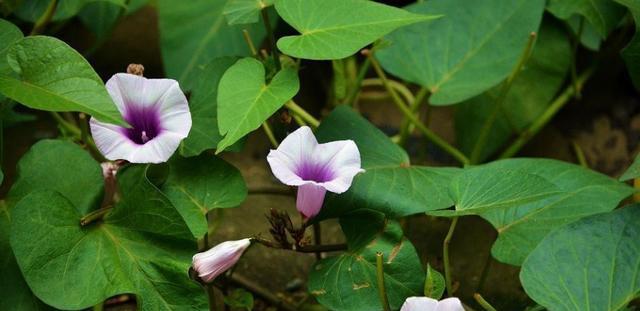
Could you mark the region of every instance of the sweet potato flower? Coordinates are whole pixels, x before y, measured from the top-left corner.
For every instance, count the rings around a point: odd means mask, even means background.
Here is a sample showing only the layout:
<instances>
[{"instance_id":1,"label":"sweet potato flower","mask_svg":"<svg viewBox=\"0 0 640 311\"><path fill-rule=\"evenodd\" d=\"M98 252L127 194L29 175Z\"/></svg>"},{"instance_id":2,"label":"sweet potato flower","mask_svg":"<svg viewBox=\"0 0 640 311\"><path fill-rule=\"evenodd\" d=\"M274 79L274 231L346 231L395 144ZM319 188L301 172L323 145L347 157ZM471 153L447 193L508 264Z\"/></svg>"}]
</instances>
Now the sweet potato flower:
<instances>
[{"instance_id":1,"label":"sweet potato flower","mask_svg":"<svg viewBox=\"0 0 640 311\"><path fill-rule=\"evenodd\" d=\"M250 246L251 242L249 238L247 238L240 240L223 242L204 252L195 254L192 259L192 266L202 280L207 283L213 281L218 276L226 271L236 264L246 249Z\"/></svg>"},{"instance_id":2,"label":"sweet potato flower","mask_svg":"<svg viewBox=\"0 0 640 311\"><path fill-rule=\"evenodd\" d=\"M360 155L357 145L351 140L336 141L319 144L309 127L303 126L286 137L276 150L271 150L267 157L273 174L284 184L298 187L296 205L299 212L306 218L311 218L318 214L322 206L326 192L342 193L348 190L356 174L364 171L361 167Z\"/></svg>"},{"instance_id":3,"label":"sweet potato flower","mask_svg":"<svg viewBox=\"0 0 640 311\"><path fill-rule=\"evenodd\" d=\"M157 163L166 162L178 147L182 139L186 138L191 128L192 122L187 100L176 81L171 79L148 79L135 75L123 73L119 73L110 78L106 85L107 90L124 119L132 127L128 128L101 122L92 117L90 121L92 135L100 152L109 160L123 159L133 163Z\"/></svg>"},{"instance_id":4,"label":"sweet potato flower","mask_svg":"<svg viewBox=\"0 0 640 311\"><path fill-rule=\"evenodd\" d=\"M426 297L408 297L402 306L400 311L464 311L461 301L457 298L453 297L444 299L439 301L438 300Z\"/></svg>"}]
</instances>

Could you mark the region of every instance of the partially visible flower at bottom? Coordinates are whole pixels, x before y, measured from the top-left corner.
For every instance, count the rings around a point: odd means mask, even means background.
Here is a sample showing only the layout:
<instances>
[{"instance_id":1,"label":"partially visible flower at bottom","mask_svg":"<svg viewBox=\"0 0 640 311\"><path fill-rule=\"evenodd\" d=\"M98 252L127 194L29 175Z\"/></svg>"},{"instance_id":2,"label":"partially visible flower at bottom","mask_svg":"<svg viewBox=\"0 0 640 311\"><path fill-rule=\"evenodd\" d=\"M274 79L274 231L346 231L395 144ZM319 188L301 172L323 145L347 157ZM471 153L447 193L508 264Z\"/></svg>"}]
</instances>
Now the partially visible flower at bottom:
<instances>
[{"instance_id":1,"label":"partially visible flower at bottom","mask_svg":"<svg viewBox=\"0 0 640 311\"><path fill-rule=\"evenodd\" d=\"M360 154L357 146L354 141L350 140L335 141L319 144L309 127L303 126L286 137L276 150L271 150L267 158L273 173L282 183L292 186L298 186L297 200L296 205L299 212L303 214L306 219L311 218L318 214L322 206L326 192L343 193L349 189L356 174L364 172L361 166Z\"/></svg>"},{"instance_id":2,"label":"partially visible flower at bottom","mask_svg":"<svg viewBox=\"0 0 640 311\"><path fill-rule=\"evenodd\" d=\"M408 297L402 306L400 311L464 311L464 309L461 302L458 298L454 297L447 298L439 301L428 297Z\"/></svg>"},{"instance_id":3,"label":"partially visible flower at bottom","mask_svg":"<svg viewBox=\"0 0 640 311\"><path fill-rule=\"evenodd\" d=\"M126 160L133 163L157 163L166 162L176 150L182 140L186 138L192 126L192 122L187 100L180 88L177 81L170 79L148 79L133 74L118 73L107 81L106 86L108 92L123 118L132 127L128 128L102 122L92 117L90 121L91 132L97 147L108 160Z\"/></svg>"},{"instance_id":4,"label":"partially visible flower at bottom","mask_svg":"<svg viewBox=\"0 0 640 311\"><path fill-rule=\"evenodd\" d=\"M251 242L250 238L245 238L245 239L233 241L225 241L204 252L195 254L192 259L192 266L202 281L208 283L212 281L218 276L226 271L236 264L246 249L250 246Z\"/></svg>"}]
</instances>

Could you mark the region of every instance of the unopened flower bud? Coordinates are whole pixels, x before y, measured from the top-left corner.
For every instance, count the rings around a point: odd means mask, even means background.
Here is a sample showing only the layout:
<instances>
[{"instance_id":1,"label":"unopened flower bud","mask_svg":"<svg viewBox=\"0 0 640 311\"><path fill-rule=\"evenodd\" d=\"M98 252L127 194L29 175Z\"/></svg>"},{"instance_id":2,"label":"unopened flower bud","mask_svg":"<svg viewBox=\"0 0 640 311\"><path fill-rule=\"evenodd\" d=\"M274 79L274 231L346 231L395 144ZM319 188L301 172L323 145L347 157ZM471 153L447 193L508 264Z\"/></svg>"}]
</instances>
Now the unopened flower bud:
<instances>
[{"instance_id":1,"label":"unopened flower bud","mask_svg":"<svg viewBox=\"0 0 640 311\"><path fill-rule=\"evenodd\" d=\"M236 264L246 249L250 246L251 241L248 237L244 239L235 241L227 241L219 244L205 252L200 253L193 255L193 268L201 279L203 281L208 283L212 281L219 275L226 271Z\"/></svg>"}]
</instances>

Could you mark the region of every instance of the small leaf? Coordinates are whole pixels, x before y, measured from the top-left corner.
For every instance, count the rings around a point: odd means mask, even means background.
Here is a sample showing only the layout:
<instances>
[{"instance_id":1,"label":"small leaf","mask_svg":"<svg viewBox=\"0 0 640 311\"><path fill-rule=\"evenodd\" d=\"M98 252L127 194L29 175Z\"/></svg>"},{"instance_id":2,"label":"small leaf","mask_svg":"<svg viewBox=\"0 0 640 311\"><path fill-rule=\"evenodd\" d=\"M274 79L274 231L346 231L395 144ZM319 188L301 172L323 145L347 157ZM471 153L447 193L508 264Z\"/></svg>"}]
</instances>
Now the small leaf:
<instances>
[{"instance_id":1,"label":"small leaf","mask_svg":"<svg viewBox=\"0 0 640 311\"><path fill-rule=\"evenodd\" d=\"M244 24L250 24L258 22L260 18L260 11L274 4L274 0L229 0L224 8L223 13L226 18L229 25Z\"/></svg>"},{"instance_id":2,"label":"small leaf","mask_svg":"<svg viewBox=\"0 0 640 311\"><path fill-rule=\"evenodd\" d=\"M539 304L551 310L599 310L608 311L621 310L633 300L639 297L640 289L640 260L640 206L636 204L609 213L597 214L567 225L549 234L535 249L524 262L520 274L520 279L527 294Z\"/></svg>"},{"instance_id":3,"label":"small leaf","mask_svg":"<svg viewBox=\"0 0 640 311\"><path fill-rule=\"evenodd\" d=\"M560 19L568 19L577 14L584 16L596 30L602 39L605 39L612 30L619 24L621 19L624 15L625 11L623 7L611 0L549 0L547 6L547 10Z\"/></svg>"},{"instance_id":4,"label":"small leaf","mask_svg":"<svg viewBox=\"0 0 640 311\"><path fill-rule=\"evenodd\" d=\"M218 91L218 124L220 132L224 137L218 144L216 153L221 152L244 136L257 128L297 93L299 88L299 82L297 72L294 68L284 67L276 74L268 84L265 81L265 69L262 63L253 58L245 58L238 61L226 71L219 82Z\"/></svg>"},{"instance_id":5,"label":"small leaf","mask_svg":"<svg viewBox=\"0 0 640 311\"><path fill-rule=\"evenodd\" d=\"M170 171L167 181L162 185L162 190L179 212L190 229L194 237L202 237L207 231L207 226L206 212L216 208L226 208L238 206L247 197L247 188L240 173L236 168L219 158L208 155L203 155L196 158L182 158L176 157L170 161Z\"/></svg>"},{"instance_id":6,"label":"small leaf","mask_svg":"<svg viewBox=\"0 0 640 311\"><path fill-rule=\"evenodd\" d=\"M640 155L638 156L636 156L636 157L631 165L620 178L619 181L624 181L640 177Z\"/></svg>"},{"instance_id":7,"label":"small leaf","mask_svg":"<svg viewBox=\"0 0 640 311\"><path fill-rule=\"evenodd\" d=\"M12 73L6 58L8 52L11 45L16 42L23 38L23 34L18 27L7 21L3 19L0 19L0 75L7 75Z\"/></svg>"},{"instance_id":8,"label":"small leaf","mask_svg":"<svg viewBox=\"0 0 640 311\"><path fill-rule=\"evenodd\" d=\"M425 284L424 287L424 296L435 299L439 300L442 296L446 287L445 280L441 273L431 267L431 265L427 264Z\"/></svg>"},{"instance_id":9,"label":"small leaf","mask_svg":"<svg viewBox=\"0 0 640 311\"><path fill-rule=\"evenodd\" d=\"M241 288L239 288L231 291L228 295L224 297L224 303L229 306L233 308L240 308L248 310L252 310L254 305L254 300L253 295L249 292Z\"/></svg>"},{"instance_id":10,"label":"small leaf","mask_svg":"<svg viewBox=\"0 0 640 311\"><path fill-rule=\"evenodd\" d=\"M381 251L384 255L384 270L385 286L391 309L398 310L408 296L421 296L424 283L424 271L421 265L420 260L413 245L402 235L402 231L398 223L393 221L386 222L383 218L351 217L340 221L348 241L353 237L348 233L356 231L359 226L372 226L371 221L375 221L377 229L366 244L357 243L359 247L337 256L323 259L315 264L309 276L308 290L321 304L332 310L347 310L358 311L381 310L377 287L376 274L376 253Z\"/></svg>"},{"instance_id":11,"label":"small leaf","mask_svg":"<svg viewBox=\"0 0 640 311\"><path fill-rule=\"evenodd\" d=\"M442 14L444 17L429 23L419 24L401 28L384 38L392 43L388 48L381 49L376 55L384 69L401 78L429 88L432 94L429 99L431 105L445 105L457 103L476 95L494 86L509 75L525 47L530 33L538 30L544 8L544 0L520 0L508 1L496 0L478 1L456 0L431 0L408 6L407 10L415 13L430 14Z\"/></svg>"},{"instance_id":12,"label":"small leaf","mask_svg":"<svg viewBox=\"0 0 640 311\"><path fill-rule=\"evenodd\" d=\"M179 214L167 199L146 178L146 166L130 166L120 170L117 176L122 198L108 215L101 221L82 227L79 221L87 207L76 206L59 192L48 190L36 190L25 197L14 207L11 231L11 244L19 266L34 293L45 302L59 309L84 309L117 295L126 293L135 294L140 310L185 310L206 308L206 299L202 289L189 279L186 272L190 266L192 254L196 252L196 242L190 239L191 233ZM93 181L100 184L102 178Z\"/></svg>"},{"instance_id":13,"label":"small leaf","mask_svg":"<svg viewBox=\"0 0 640 311\"><path fill-rule=\"evenodd\" d=\"M260 45L266 33L262 24L228 26L223 15L223 9L227 1L191 0L187 6L180 1L168 0L159 0L157 4L160 34L160 43L164 67L167 76L178 80L183 90L191 90L196 83L200 68L216 58L226 56L247 56L251 54L247 44L243 39L242 30L246 28L256 46Z\"/></svg>"},{"instance_id":14,"label":"small leaf","mask_svg":"<svg viewBox=\"0 0 640 311\"><path fill-rule=\"evenodd\" d=\"M31 108L50 111L74 111L85 112L102 121L125 125L120 113L107 92L102 81L89 64L80 54L63 42L53 37L36 36L25 38L13 44L10 48L7 56L11 67L22 79L17 79L4 75L0 75L0 93Z\"/></svg>"},{"instance_id":15,"label":"small leaf","mask_svg":"<svg viewBox=\"0 0 640 311\"><path fill-rule=\"evenodd\" d=\"M316 136L320 142L350 139L356 143L360 152L363 167L366 171L356 176L350 189L345 193L337 195L328 193L325 204L320 213L316 218L321 219L337 217L363 209L381 212L391 218L400 217L427 211L448 208L454 204L448 193L448 185L453 177L460 172L459 168L414 166L408 164L409 160L405 151L389 139L386 135L349 107L344 105L338 107L328 116L324 119L317 131Z\"/></svg>"},{"instance_id":16,"label":"small leaf","mask_svg":"<svg viewBox=\"0 0 640 311\"><path fill-rule=\"evenodd\" d=\"M188 137L182 141L180 148L181 155L186 157L198 155L206 150L215 148L222 138L218 128L218 106L217 99L219 82L226 70L234 64L239 58L234 57L221 57L213 60L202 69L193 89L190 101L190 110L192 117L192 127Z\"/></svg>"},{"instance_id":17,"label":"small leaf","mask_svg":"<svg viewBox=\"0 0 640 311\"><path fill-rule=\"evenodd\" d=\"M400 27L435 18L435 16L413 14L397 8L366 0L277 0L275 6L278 13L285 21L298 31L301 35L281 37L276 44L282 52L294 57L317 60L338 59L348 57L364 47L390 32Z\"/></svg>"}]
</instances>

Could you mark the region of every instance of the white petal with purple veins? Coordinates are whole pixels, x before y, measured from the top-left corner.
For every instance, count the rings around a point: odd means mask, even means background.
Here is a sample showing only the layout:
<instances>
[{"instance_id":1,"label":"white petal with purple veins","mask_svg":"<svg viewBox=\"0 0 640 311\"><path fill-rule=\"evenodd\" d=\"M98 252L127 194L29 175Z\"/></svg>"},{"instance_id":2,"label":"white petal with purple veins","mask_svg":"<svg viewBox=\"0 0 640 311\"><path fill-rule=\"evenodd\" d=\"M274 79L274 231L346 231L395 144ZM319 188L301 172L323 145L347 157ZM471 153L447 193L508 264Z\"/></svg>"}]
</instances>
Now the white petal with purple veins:
<instances>
[{"instance_id":1,"label":"white petal with purple veins","mask_svg":"<svg viewBox=\"0 0 640 311\"><path fill-rule=\"evenodd\" d=\"M297 209L308 218L315 216L321 208L324 197L325 191L319 191L320 188L324 190L336 193L342 193L348 190L356 174L364 171L361 167L360 155L356 144L352 140L335 141L323 144L319 144L309 127L303 126L286 137L276 150L271 150L267 158L273 173L282 183L292 186L299 186L298 192ZM307 185L313 185L313 187L304 187ZM309 199L314 198L315 202Z\"/></svg>"},{"instance_id":2,"label":"white petal with purple veins","mask_svg":"<svg viewBox=\"0 0 640 311\"><path fill-rule=\"evenodd\" d=\"M120 73L113 76L106 84L107 89L117 107L131 127L125 128L102 122L92 118L90 122L91 131L98 148L107 159L114 160L123 159L133 163L159 163L167 161L178 147L182 139L186 138L191 128L192 123L187 100L175 80L167 79L151 79L129 74Z\"/></svg>"}]
</instances>

